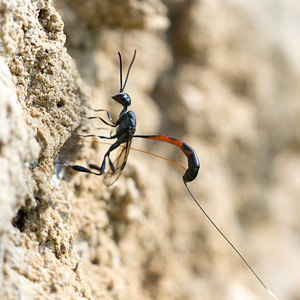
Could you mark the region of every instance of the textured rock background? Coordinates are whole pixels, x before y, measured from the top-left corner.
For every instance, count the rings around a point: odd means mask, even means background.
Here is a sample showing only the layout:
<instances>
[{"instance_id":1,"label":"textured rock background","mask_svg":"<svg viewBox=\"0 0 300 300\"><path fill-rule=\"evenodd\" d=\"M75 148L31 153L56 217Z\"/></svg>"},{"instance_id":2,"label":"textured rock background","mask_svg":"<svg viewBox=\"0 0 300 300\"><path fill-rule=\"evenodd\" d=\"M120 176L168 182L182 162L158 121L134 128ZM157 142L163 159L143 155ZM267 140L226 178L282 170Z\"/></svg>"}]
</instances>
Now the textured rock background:
<instances>
[{"instance_id":1,"label":"textured rock background","mask_svg":"<svg viewBox=\"0 0 300 300\"><path fill-rule=\"evenodd\" d=\"M107 108L117 117L120 107L109 98L119 90L119 69L117 51L122 51L126 71L135 48L137 55L126 89L132 98L132 109L137 115L137 133L160 133L182 138L197 150L202 168L191 188L208 213L244 255L257 272L280 299L300 299L300 244L299 240L300 190L300 100L299 76L300 72L300 5L295 1L203 1L165 0L90 1L68 0L52 2L39 0L8 1L0 0L0 159L1 163L0 226L0 299L271 299L259 283L208 222L190 199L182 183L182 170L152 157L132 151L123 175L111 188L104 186L101 178L58 168L56 177L54 164L60 155L63 160L84 164L90 162L99 163L107 145L72 140L62 147L73 131L100 134L99 123L80 119L84 101L96 108ZM141 140L133 142L133 147L150 150L185 164L185 159L180 152L167 145Z\"/></svg>"}]
</instances>

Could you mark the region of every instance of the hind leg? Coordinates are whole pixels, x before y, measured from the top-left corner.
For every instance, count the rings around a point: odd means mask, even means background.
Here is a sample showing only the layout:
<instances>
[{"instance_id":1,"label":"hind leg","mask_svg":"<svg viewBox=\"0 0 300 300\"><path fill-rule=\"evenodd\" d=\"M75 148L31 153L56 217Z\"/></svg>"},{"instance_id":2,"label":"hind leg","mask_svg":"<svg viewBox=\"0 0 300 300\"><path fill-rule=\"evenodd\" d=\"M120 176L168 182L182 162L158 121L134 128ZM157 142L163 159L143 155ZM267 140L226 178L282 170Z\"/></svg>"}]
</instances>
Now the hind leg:
<instances>
[{"instance_id":1,"label":"hind leg","mask_svg":"<svg viewBox=\"0 0 300 300\"><path fill-rule=\"evenodd\" d=\"M106 162L106 158L108 158L109 164L112 171L113 172L115 172L115 168L113 163L110 158L110 153L126 141L127 137L127 133L123 132L115 135L111 135L110 137L105 136L89 135L85 135L77 134L77 136L84 137L97 137L103 139L113 139L117 138L116 142L111 145L105 154L102 162L101 166L99 166L95 164L88 164L89 168L93 169L98 171L99 173L93 171L85 167L78 165L73 165L65 163L59 163L71 168L76 171L88 173L100 176L101 175L105 172Z\"/></svg>"},{"instance_id":2,"label":"hind leg","mask_svg":"<svg viewBox=\"0 0 300 300\"><path fill-rule=\"evenodd\" d=\"M115 173L115 168L110 158L110 153L121 145L124 141L125 135L121 136L120 136L115 143L111 145L107 152L105 154L100 168L96 165L91 164L89 165L91 168L99 170L101 175L105 172L106 158L107 156L109 163L110 167L113 173L114 171Z\"/></svg>"}]
</instances>

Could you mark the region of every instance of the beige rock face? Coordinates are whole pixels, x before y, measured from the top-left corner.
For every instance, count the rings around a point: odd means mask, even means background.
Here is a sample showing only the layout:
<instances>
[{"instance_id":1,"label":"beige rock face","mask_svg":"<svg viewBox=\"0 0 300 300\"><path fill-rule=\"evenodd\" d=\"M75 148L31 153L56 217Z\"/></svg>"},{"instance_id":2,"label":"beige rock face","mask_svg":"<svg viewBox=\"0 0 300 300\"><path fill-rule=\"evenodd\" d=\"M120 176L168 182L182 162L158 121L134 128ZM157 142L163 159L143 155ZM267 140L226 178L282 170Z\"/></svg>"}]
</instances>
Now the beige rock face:
<instances>
[{"instance_id":1,"label":"beige rock face","mask_svg":"<svg viewBox=\"0 0 300 300\"><path fill-rule=\"evenodd\" d=\"M271 299L269 295L193 203L182 183L183 170L162 160L131 150L126 168L117 182L110 187L105 186L101 177L76 172L55 163L59 160L84 166L88 163L100 164L108 146L95 137L79 139L78 133L101 135L109 133L101 121L84 119L81 115L106 117L105 112L94 112L86 106L108 109L116 121L121 108L110 96L119 92L119 66L118 51L122 52L124 77L135 48L138 52L125 91L131 95L131 109L137 114L137 134L166 134L183 139L197 151L201 164L200 174L189 186L201 204L279 299L299 299L300 255L298 238L300 182L300 133L299 129L300 112L299 61L300 5L295 1L234 1L130 0L96 1L0 0L0 299L265 299ZM135 139L131 146L162 155L186 166L186 160L181 152L167 144Z\"/></svg>"}]
</instances>

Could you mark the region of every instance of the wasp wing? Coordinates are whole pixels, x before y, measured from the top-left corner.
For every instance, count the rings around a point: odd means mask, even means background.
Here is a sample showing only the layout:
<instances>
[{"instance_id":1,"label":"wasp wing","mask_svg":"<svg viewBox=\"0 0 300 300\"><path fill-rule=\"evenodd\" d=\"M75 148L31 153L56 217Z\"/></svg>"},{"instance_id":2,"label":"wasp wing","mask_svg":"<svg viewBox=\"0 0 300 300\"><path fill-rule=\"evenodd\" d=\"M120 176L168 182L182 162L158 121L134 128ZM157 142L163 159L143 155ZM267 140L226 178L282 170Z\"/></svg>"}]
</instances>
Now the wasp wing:
<instances>
[{"instance_id":1,"label":"wasp wing","mask_svg":"<svg viewBox=\"0 0 300 300\"><path fill-rule=\"evenodd\" d=\"M112 169L110 165L108 171L104 174L104 178L103 181L105 185L109 186L113 184L119 177L123 169L125 168L127 161L129 153L132 140L133 139L128 139L125 145L121 144L115 159L113 162L114 170Z\"/></svg>"}]
</instances>

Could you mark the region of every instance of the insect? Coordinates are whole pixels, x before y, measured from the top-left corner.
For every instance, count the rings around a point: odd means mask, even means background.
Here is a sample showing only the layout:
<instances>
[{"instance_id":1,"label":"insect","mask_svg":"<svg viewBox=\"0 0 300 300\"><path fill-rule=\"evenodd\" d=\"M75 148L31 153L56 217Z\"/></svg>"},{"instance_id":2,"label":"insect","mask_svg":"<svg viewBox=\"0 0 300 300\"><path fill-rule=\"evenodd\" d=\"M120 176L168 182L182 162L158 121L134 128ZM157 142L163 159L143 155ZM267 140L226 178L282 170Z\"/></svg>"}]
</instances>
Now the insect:
<instances>
[{"instance_id":1,"label":"insect","mask_svg":"<svg viewBox=\"0 0 300 300\"><path fill-rule=\"evenodd\" d=\"M100 166L93 164L88 164L88 168L78 165L74 165L63 163L66 166L71 168L76 171L88 173L100 176L100 175L104 175L104 183L107 185L111 185L119 178L121 171L125 168L129 153L131 144L133 138L141 138L161 141L164 142L169 143L179 148L187 158L188 166L183 176L183 182L188 192L198 207L213 226L242 260L260 283L274 299L278 299L268 288L242 255L226 236L214 222L202 207L189 188L187 183L194 180L198 174L200 166L199 160L194 149L183 141L182 140L165 135L135 135L136 127L136 118L135 113L127 109L131 104L131 99L129 95L124 92L129 75L131 69L136 56L136 49L128 69L124 84L122 78L122 58L120 52L118 52L120 65L120 90L118 94L111 97L124 107L123 108L117 121L114 122L109 112L104 109L92 110L96 112L99 111L106 111L109 122L105 121L103 118L94 116L83 116L88 119L98 119L107 125L116 128L116 133L109 136L95 135L83 135L79 134L80 137L97 137L101 139L117 140L113 143L112 143L106 153ZM110 153L119 147L119 150L114 161L111 160ZM108 170L106 170L106 161L108 161L109 166Z\"/></svg>"}]
</instances>

